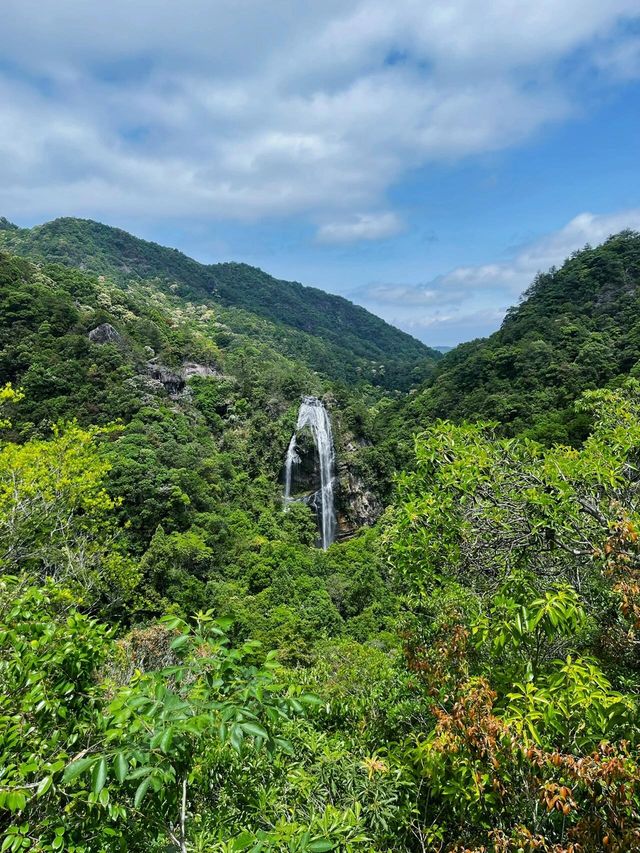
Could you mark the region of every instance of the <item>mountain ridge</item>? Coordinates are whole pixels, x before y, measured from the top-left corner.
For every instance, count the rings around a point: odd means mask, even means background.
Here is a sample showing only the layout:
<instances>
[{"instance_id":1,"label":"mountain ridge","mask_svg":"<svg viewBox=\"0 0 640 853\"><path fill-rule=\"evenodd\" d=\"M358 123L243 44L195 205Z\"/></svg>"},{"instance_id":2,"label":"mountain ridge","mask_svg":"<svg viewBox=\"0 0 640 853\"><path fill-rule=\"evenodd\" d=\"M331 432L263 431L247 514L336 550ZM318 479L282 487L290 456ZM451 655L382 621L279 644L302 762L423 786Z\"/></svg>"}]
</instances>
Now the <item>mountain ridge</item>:
<instances>
[{"instance_id":1,"label":"mountain ridge","mask_svg":"<svg viewBox=\"0 0 640 853\"><path fill-rule=\"evenodd\" d=\"M546 443L578 443L585 438L589 428L588 417L574 410L574 403L583 391L618 382L623 376L640 376L640 233L627 230L613 235L599 245L576 251L559 266L538 274L517 305L510 307L500 328L488 337L465 342L444 355L435 370L409 402L406 410L416 425L437 419L497 421L507 436L524 432Z\"/></svg>"},{"instance_id":2,"label":"mountain ridge","mask_svg":"<svg viewBox=\"0 0 640 853\"><path fill-rule=\"evenodd\" d=\"M298 332L322 339L334 349L344 367L341 378L355 381L362 379L387 388L405 390L425 379L442 354L346 299L300 283L275 278L259 268L240 262L231 261L208 265L199 263L178 250L136 237L123 230L91 220L71 217L63 217L29 228L18 228L4 218L0 221L0 247L37 261L56 262L97 274L109 275L124 286L131 277L142 280L157 279L160 286L188 299L214 299L227 308L240 309ZM312 366L323 373L322 358L314 355Z\"/></svg>"}]
</instances>

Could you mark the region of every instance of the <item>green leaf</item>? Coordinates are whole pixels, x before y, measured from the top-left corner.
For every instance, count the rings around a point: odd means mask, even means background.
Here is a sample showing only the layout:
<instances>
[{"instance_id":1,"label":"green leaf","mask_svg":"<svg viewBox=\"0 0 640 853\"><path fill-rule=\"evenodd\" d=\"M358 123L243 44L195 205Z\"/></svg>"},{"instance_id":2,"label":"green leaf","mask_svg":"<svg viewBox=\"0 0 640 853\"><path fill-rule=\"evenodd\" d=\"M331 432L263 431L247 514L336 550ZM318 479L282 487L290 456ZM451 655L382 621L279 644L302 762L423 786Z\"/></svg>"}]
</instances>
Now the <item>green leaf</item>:
<instances>
[{"instance_id":1,"label":"green leaf","mask_svg":"<svg viewBox=\"0 0 640 853\"><path fill-rule=\"evenodd\" d=\"M132 780L138 779L143 776L147 776L152 772L153 768L150 766L143 766L135 769L130 773L128 778Z\"/></svg>"},{"instance_id":2,"label":"green leaf","mask_svg":"<svg viewBox=\"0 0 640 853\"><path fill-rule=\"evenodd\" d=\"M136 710L146 705L152 704L152 700L147 697L139 696L135 697L128 702L128 706L133 709Z\"/></svg>"},{"instance_id":3,"label":"green leaf","mask_svg":"<svg viewBox=\"0 0 640 853\"><path fill-rule=\"evenodd\" d=\"M45 776L39 783L36 790L36 795L38 798L44 795L51 787L53 781L51 776Z\"/></svg>"},{"instance_id":4,"label":"green leaf","mask_svg":"<svg viewBox=\"0 0 640 853\"><path fill-rule=\"evenodd\" d=\"M169 728L163 734L159 745L162 752L167 753L169 750L173 741L173 729Z\"/></svg>"},{"instance_id":5,"label":"green leaf","mask_svg":"<svg viewBox=\"0 0 640 853\"><path fill-rule=\"evenodd\" d=\"M330 851L334 849L334 845L332 842L325 840L318 840L314 841L307 845L307 850L313 853L325 853L326 851Z\"/></svg>"},{"instance_id":6,"label":"green leaf","mask_svg":"<svg viewBox=\"0 0 640 853\"><path fill-rule=\"evenodd\" d=\"M245 831L235 838L232 842L232 847L234 851L243 851L249 848L254 842L254 838L253 834Z\"/></svg>"},{"instance_id":7,"label":"green leaf","mask_svg":"<svg viewBox=\"0 0 640 853\"><path fill-rule=\"evenodd\" d=\"M256 723L250 722L245 723L241 723L241 727L245 733L250 735L256 738L267 739L268 737L268 732L261 726Z\"/></svg>"},{"instance_id":8,"label":"green leaf","mask_svg":"<svg viewBox=\"0 0 640 853\"><path fill-rule=\"evenodd\" d=\"M91 767L95 760L93 757L85 757L71 763L66 767L63 776L63 782L67 783L72 781Z\"/></svg>"},{"instance_id":9,"label":"green leaf","mask_svg":"<svg viewBox=\"0 0 640 853\"><path fill-rule=\"evenodd\" d=\"M290 755L294 755L294 751L293 746L290 741L282 738L276 738L275 743L282 751Z\"/></svg>"},{"instance_id":10,"label":"green leaf","mask_svg":"<svg viewBox=\"0 0 640 853\"><path fill-rule=\"evenodd\" d=\"M177 637L171 642L170 647L172 650L177 651L183 647L189 642L190 638L188 634L184 634Z\"/></svg>"},{"instance_id":11,"label":"green leaf","mask_svg":"<svg viewBox=\"0 0 640 853\"><path fill-rule=\"evenodd\" d=\"M233 747L239 754L242 746L243 732L239 725L234 725L231 730L230 742Z\"/></svg>"},{"instance_id":12,"label":"green leaf","mask_svg":"<svg viewBox=\"0 0 640 853\"><path fill-rule=\"evenodd\" d=\"M298 701L303 704L319 706L323 704L323 700L316 696L311 694L305 694L299 697L298 696Z\"/></svg>"},{"instance_id":13,"label":"green leaf","mask_svg":"<svg viewBox=\"0 0 640 853\"><path fill-rule=\"evenodd\" d=\"M150 785L152 777L148 775L139 785L136 791L134 798L134 806L138 809Z\"/></svg>"},{"instance_id":14,"label":"green leaf","mask_svg":"<svg viewBox=\"0 0 640 853\"><path fill-rule=\"evenodd\" d=\"M189 633L190 631L189 625L181 618L174 616L165 616L159 621L169 630L179 630L183 633Z\"/></svg>"},{"instance_id":15,"label":"green leaf","mask_svg":"<svg viewBox=\"0 0 640 853\"><path fill-rule=\"evenodd\" d=\"M127 776L129 767L127 757L121 752L116 754L114 761L114 770L116 778L121 784Z\"/></svg>"},{"instance_id":16,"label":"green leaf","mask_svg":"<svg viewBox=\"0 0 640 853\"><path fill-rule=\"evenodd\" d=\"M92 790L95 795L99 794L103 788L107 777L107 765L106 758L102 757L94 766L92 776Z\"/></svg>"}]
</instances>

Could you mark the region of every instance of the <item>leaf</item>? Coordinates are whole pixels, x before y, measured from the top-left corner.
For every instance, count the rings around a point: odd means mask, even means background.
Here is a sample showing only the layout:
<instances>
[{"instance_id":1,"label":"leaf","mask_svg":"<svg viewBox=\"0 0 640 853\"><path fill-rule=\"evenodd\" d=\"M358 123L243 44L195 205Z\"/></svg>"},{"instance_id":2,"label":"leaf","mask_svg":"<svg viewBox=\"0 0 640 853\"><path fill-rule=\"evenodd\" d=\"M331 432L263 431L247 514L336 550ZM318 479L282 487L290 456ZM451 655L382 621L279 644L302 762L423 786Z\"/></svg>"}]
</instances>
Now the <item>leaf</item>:
<instances>
[{"instance_id":1,"label":"leaf","mask_svg":"<svg viewBox=\"0 0 640 853\"><path fill-rule=\"evenodd\" d=\"M100 793L104 786L107 776L107 765L106 758L102 757L96 764L93 769L92 778L92 790L96 795Z\"/></svg>"},{"instance_id":2,"label":"leaf","mask_svg":"<svg viewBox=\"0 0 640 853\"><path fill-rule=\"evenodd\" d=\"M71 763L67 766L63 775L63 782L70 782L77 778L78 776L87 771L94 762L94 757L86 757Z\"/></svg>"},{"instance_id":3,"label":"leaf","mask_svg":"<svg viewBox=\"0 0 640 853\"><path fill-rule=\"evenodd\" d=\"M150 740L149 745L151 749L156 749L160 744L162 740L164 735L164 731L160 731L156 732Z\"/></svg>"},{"instance_id":4,"label":"leaf","mask_svg":"<svg viewBox=\"0 0 640 853\"><path fill-rule=\"evenodd\" d=\"M116 778L121 784L127 776L129 767L127 757L121 752L116 754L114 761L114 770Z\"/></svg>"},{"instance_id":5,"label":"leaf","mask_svg":"<svg viewBox=\"0 0 640 853\"><path fill-rule=\"evenodd\" d=\"M167 753L170 748L173 741L173 729L169 728L164 732L159 745L162 752Z\"/></svg>"},{"instance_id":6,"label":"leaf","mask_svg":"<svg viewBox=\"0 0 640 853\"><path fill-rule=\"evenodd\" d=\"M151 783L152 776L147 776L139 785L136 791L134 798L134 805L137 809L139 807Z\"/></svg>"},{"instance_id":7,"label":"leaf","mask_svg":"<svg viewBox=\"0 0 640 853\"><path fill-rule=\"evenodd\" d=\"M275 743L282 751L290 755L295 755L294 751L293 746L290 741L282 738L276 738Z\"/></svg>"},{"instance_id":8,"label":"leaf","mask_svg":"<svg viewBox=\"0 0 640 853\"><path fill-rule=\"evenodd\" d=\"M151 773L153 768L150 766L144 766L134 769L129 775L128 779L134 780L139 778L143 776L147 776Z\"/></svg>"},{"instance_id":9,"label":"leaf","mask_svg":"<svg viewBox=\"0 0 640 853\"><path fill-rule=\"evenodd\" d=\"M312 842L308 844L306 849L315 853L325 853L325 851L330 851L334 849L334 845L333 842L326 840L318 840Z\"/></svg>"},{"instance_id":10,"label":"leaf","mask_svg":"<svg viewBox=\"0 0 640 853\"><path fill-rule=\"evenodd\" d=\"M37 787L36 794L38 798L42 796L51 788L53 780L51 776L45 776L39 783Z\"/></svg>"},{"instance_id":11,"label":"leaf","mask_svg":"<svg viewBox=\"0 0 640 853\"><path fill-rule=\"evenodd\" d=\"M130 708L136 710L146 705L152 704L152 700L150 698L142 696L138 696L133 698L127 703Z\"/></svg>"},{"instance_id":12,"label":"leaf","mask_svg":"<svg viewBox=\"0 0 640 853\"><path fill-rule=\"evenodd\" d=\"M177 651L183 647L189 642L190 638L188 634L182 634L176 638L171 642L170 647L172 650Z\"/></svg>"},{"instance_id":13,"label":"leaf","mask_svg":"<svg viewBox=\"0 0 640 853\"><path fill-rule=\"evenodd\" d=\"M175 630L177 629L189 631L189 628L186 622L178 617L172 616L165 616L159 621L169 630Z\"/></svg>"},{"instance_id":14,"label":"leaf","mask_svg":"<svg viewBox=\"0 0 640 853\"><path fill-rule=\"evenodd\" d=\"M236 750L239 754L242 746L243 732L239 725L234 725L231 731L230 741L232 746Z\"/></svg>"},{"instance_id":15,"label":"leaf","mask_svg":"<svg viewBox=\"0 0 640 853\"><path fill-rule=\"evenodd\" d=\"M256 723L250 722L240 724L244 732L256 738L267 739L268 737L268 732L261 726Z\"/></svg>"},{"instance_id":16,"label":"leaf","mask_svg":"<svg viewBox=\"0 0 640 853\"><path fill-rule=\"evenodd\" d=\"M303 704L319 706L323 704L323 700L317 696L310 694L305 694L299 697L298 696L298 701Z\"/></svg>"},{"instance_id":17,"label":"leaf","mask_svg":"<svg viewBox=\"0 0 640 853\"><path fill-rule=\"evenodd\" d=\"M254 835L246 831L243 832L232 841L232 847L234 851L243 851L250 847L254 842Z\"/></svg>"}]
</instances>

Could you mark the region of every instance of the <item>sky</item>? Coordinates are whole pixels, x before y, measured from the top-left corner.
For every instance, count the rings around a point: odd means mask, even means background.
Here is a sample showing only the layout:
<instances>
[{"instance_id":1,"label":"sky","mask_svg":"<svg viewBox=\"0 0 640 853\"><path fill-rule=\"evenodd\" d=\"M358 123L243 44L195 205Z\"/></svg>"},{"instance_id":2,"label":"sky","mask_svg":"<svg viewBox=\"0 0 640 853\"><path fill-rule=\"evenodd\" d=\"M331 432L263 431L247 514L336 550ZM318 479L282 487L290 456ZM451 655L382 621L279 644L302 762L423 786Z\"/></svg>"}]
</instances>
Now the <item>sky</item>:
<instances>
[{"instance_id":1,"label":"sky","mask_svg":"<svg viewBox=\"0 0 640 853\"><path fill-rule=\"evenodd\" d=\"M640 0L325 0L303 3L298 0L125 0L2 0L0 7L0 214L25 227L63 215L93 218L181 250L203 262L235 260L257 265L273 274L344 295L433 346L454 344L493 332L533 278L586 244L596 244L622 228L640 229Z\"/></svg>"}]
</instances>

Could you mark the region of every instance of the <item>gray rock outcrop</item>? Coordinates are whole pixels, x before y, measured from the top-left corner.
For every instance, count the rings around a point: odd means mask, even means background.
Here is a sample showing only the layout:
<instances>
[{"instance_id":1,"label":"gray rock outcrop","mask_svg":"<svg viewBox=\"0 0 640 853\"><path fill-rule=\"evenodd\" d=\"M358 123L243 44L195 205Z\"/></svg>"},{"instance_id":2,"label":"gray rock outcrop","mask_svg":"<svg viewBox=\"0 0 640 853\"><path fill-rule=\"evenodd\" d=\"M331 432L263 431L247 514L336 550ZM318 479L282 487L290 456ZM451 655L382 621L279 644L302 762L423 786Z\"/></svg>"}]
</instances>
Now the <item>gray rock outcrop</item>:
<instances>
[{"instance_id":1,"label":"gray rock outcrop","mask_svg":"<svg viewBox=\"0 0 640 853\"><path fill-rule=\"evenodd\" d=\"M186 380L195 376L204 378L218 376L220 373L210 366L192 362L184 362L180 369L180 373L183 379Z\"/></svg>"},{"instance_id":2,"label":"gray rock outcrop","mask_svg":"<svg viewBox=\"0 0 640 853\"><path fill-rule=\"evenodd\" d=\"M120 344L124 343L122 337L118 331L109 323L103 323L88 332L88 337L93 343L102 344L113 343Z\"/></svg>"},{"instance_id":3,"label":"gray rock outcrop","mask_svg":"<svg viewBox=\"0 0 640 853\"><path fill-rule=\"evenodd\" d=\"M153 379L160 382L170 396L177 396L183 391L185 384L185 380L181 374L172 370L164 365L153 362L147 362L147 369L148 375Z\"/></svg>"}]
</instances>

